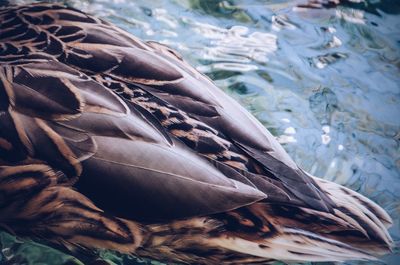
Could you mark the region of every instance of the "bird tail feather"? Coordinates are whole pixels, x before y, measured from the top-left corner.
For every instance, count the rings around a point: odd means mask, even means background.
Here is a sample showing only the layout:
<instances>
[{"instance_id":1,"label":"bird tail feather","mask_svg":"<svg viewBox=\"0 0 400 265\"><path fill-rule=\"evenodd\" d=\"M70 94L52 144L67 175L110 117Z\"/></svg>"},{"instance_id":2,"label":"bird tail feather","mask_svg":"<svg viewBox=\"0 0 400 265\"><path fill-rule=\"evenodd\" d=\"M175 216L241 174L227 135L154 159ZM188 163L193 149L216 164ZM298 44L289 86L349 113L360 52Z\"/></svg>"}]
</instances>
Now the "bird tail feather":
<instances>
[{"instance_id":1,"label":"bird tail feather","mask_svg":"<svg viewBox=\"0 0 400 265\"><path fill-rule=\"evenodd\" d=\"M265 203L257 203L234 211L224 221L227 225L229 231L223 236L211 239L212 243L224 248L251 255L290 262L300 262L310 261L317 262L355 260L375 260L379 256L392 251L393 242L387 230L392 223L390 216L379 206L360 194L335 183L313 177L320 188L336 205L332 213L322 212L306 208L284 205L277 205Z\"/></svg>"}]
</instances>

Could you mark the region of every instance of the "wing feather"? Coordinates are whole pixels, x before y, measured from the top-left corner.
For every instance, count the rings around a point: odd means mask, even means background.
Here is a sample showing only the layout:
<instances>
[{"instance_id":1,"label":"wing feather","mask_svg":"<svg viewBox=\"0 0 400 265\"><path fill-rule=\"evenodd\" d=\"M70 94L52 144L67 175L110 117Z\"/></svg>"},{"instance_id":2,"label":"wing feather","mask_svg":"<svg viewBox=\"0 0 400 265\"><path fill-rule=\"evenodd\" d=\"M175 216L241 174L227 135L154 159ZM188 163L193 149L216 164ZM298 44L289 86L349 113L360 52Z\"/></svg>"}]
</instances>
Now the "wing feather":
<instances>
[{"instance_id":1,"label":"wing feather","mask_svg":"<svg viewBox=\"0 0 400 265\"><path fill-rule=\"evenodd\" d=\"M146 255L147 248L154 257L186 261L206 262L202 254L207 248L210 260L243 261L275 259L324 261L355 258L374 259L362 249L377 253L386 253L393 243L386 229L393 222L382 209L360 195L335 184L314 178L300 169L268 131L240 105L220 90L206 77L187 64L178 53L159 43L142 41L115 26L79 11L56 4L34 4L0 10L0 92L0 188L7 193L0 219L7 220L22 233L31 233L58 242L62 241L68 248L83 246L106 248ZM116 217L164 222L143 226ZM15 225L13 217L25 217ZM142 231L151 234L144 237ZM143 249L136 248L143 243Z\"/></svg>"},{"instance_id":2,"label":"wing feather","mask_svg":"<svg viewBox=\"0 0 400 265\"><path fill-rule=\"evenodd\" d=\"M189 147L203 156L234 168L238 171L243 170L256 174L263 175L266 181L256 181L258 189L270 183L269 179L280 182L279 188L284 193L278 192L268 198L272 202L280 202L286 195L292 198L290 202L300 203L304 206L331 213L333 202L328 197L324 196L317 184L300 169L271 134L253 117L245 109L215 86L211 81L184 61L179 54L164 45L153 42L146 43L108 23L73 9L56 9L46 12L33 10L28 7L24 10L16 11L20 22L12 22L18 25L35 24L34 28L37 32L36 44L30 47L36 53L42 52L53 55L55 59L92 77L101 77L105 83L122 83L123 91L121 95L134 105L139 105L142 116L164 139L169 139L165 135L165 130L181 140ZM101 101L98 97L94 108L89 101L94 90L88 90L84 99L78 101L86 103L86 112L105 113L113 105L120 106L113 101L106 107L98 107ZM60 83L66 85L65 91L73 91L73 87L79 86L86 87L81 80L69 82L67 78ZM29 27L20 27L17 31L29 33ZM82 108L81 104L73 108L74 114ZM65 113L66 110L57 110L53 107L53 112ZM10 38L14 33L6 32L5 38ZM66 119L71 115L67 113L60 116ZM138 87L142 90L138 95L134 94ZM249 179L244 176L243 183L248 183ZM153 115L160 121L154 122ZM146 139L153 133L147 133ZM45 39L48 44L43 46ZM161 129L160 124L166 129ZM45 14L51 18L45 18ZM124 130L118 129L120 133Z\"/></svg>"},{"instance_id":3,"label":"wing feather","mask_svg":"<svg viewBox=\"0 0 400 265\"><path fill-rule=\"evenodd\" d=\"M70 178L70 183L76 183L75 187L105 209L118 215L137 219L166 220L201 215L218 213L238 208L266 198L265 194L254 187L232 179L207 160L201 157L178 141L171 138L155 117L141 109L130 106L111 91L90 77L56 61L34 62L3 66L10 74L1 77L12 86L14 94L9 115L19 131L20 139L29 151L29 157L44 161ZM20 85L25 87L23 93L16 92ZM38 109L32 102L39 102L42 109ZM73 115L63 110L74 109ZM38 91L29 94L25 90ZM50 82L41 82L47 78ZM235 171L236 176L241 174ZM58 107L57 103L64 108Z\"/></svg>"}]
</instances>

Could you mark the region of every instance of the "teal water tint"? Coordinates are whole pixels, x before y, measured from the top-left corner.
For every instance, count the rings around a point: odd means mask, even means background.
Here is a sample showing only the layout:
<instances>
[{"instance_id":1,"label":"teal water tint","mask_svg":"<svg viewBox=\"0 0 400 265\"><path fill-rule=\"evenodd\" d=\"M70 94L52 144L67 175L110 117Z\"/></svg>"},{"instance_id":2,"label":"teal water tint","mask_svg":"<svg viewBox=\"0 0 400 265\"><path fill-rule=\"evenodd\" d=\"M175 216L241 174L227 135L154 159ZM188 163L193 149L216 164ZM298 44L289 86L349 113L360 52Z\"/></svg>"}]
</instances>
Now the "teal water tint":
<instances>
[{"instance_id":1,"label":"teal water tint","mask_svg":"<svg viewBox=\"0 0 400 265\"><path fill-rule=\"evenodd\" d=\"M234 97L258 118L278 139L298 164L314 175L342 184L365 195L384 207L395 220L390 232L397 244L394 253L383 258L384 264L400 264L399 244L400 236L400 59L400 2L372 0L346 1L341 5L327 9L308 9L296 7L301 1L279 1L245 0L239 1L167 0L97 0L90 1L70 0L67 4L110 21L141 38L162 42L179 51L185 59L216 82L218 86ZM3 233L0 242L3 249L2 260L13 254L32 259L27 264L46 264L44 260L33 259L30 255L35 252L40 252L40 256L47 255L47 264L58 264L51 251L32 243L20 243ZM131 258L105 253L110 260L117 264L137 264ZM57 260L69 259L59 253ZM351 264L374 264L370 262L352 262ZM16 2L32 2L25 0Z\"/></svg>"}]
</instances>

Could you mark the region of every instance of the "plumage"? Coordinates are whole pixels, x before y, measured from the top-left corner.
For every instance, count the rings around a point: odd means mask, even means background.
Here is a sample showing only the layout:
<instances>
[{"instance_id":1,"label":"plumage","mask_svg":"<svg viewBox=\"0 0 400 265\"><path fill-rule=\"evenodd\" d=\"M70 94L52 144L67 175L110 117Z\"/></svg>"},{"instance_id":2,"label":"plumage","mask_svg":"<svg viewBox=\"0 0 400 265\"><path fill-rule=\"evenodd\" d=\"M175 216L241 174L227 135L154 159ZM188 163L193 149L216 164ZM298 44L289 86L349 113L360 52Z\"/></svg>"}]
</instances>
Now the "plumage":
<instances>
[{"instance_id":1,"label":"plumage","mask_svg":"<svg viewBox=\"0 0 400 265\"><path fill-rule=\"evenodd\" d=\"M336 184L313 177L299 168L269 132L240 105L220 90L206 77L187 64L178 53L156 42L144 42L107 22L62 5L41 3L0 8L0 223L19 235L42 239L62 246L72 253L84 249L105 248L170 262L205 264L224 264L265 263L275 260L291 261L339 261L351 259L371 259L391 250L392 241L387 231L392 219L379 206L357 193Z\"/></svg>"}]
</instances>

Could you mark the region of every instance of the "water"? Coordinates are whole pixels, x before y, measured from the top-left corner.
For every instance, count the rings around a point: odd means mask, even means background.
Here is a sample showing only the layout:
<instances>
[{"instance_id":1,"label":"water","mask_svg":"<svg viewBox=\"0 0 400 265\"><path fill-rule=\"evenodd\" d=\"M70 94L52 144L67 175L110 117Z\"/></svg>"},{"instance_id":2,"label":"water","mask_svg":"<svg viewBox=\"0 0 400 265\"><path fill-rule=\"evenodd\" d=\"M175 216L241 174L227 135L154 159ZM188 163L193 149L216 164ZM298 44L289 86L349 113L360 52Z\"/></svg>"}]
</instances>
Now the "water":
<instances>
[{"instance_id":1,"label":"water","mask_svg":"<svg viewBox=\"0 0 400 265\"><path fill-rule=\"evenodd\" d=\"M186 60L213 79L219 86L246 107L275 135L298 164L313 174L339 183L358 191L383 206L394 219L394 224L390 231L398 247L400 238L400 65L400 3L396 1L348 1L336 7L320 9L299 8L300 1L264 1L258 0L224 1L184 0L166 1L130 0L104 0L88 1L70 0L67 4L105 19L146 40L155 40L166 44L179 51ZM46 264L61 264L71 258L37 244L16 240L8 234L1 233L0 240L3 249L1 259L21 259L15 263ZM104 256L117 264L135 264L134 259L106 252ZM384 264L400 264L399 247L393 253L383 258ZM25 0L16 2L32 2Z\"/></svg>"}]
</instances>

